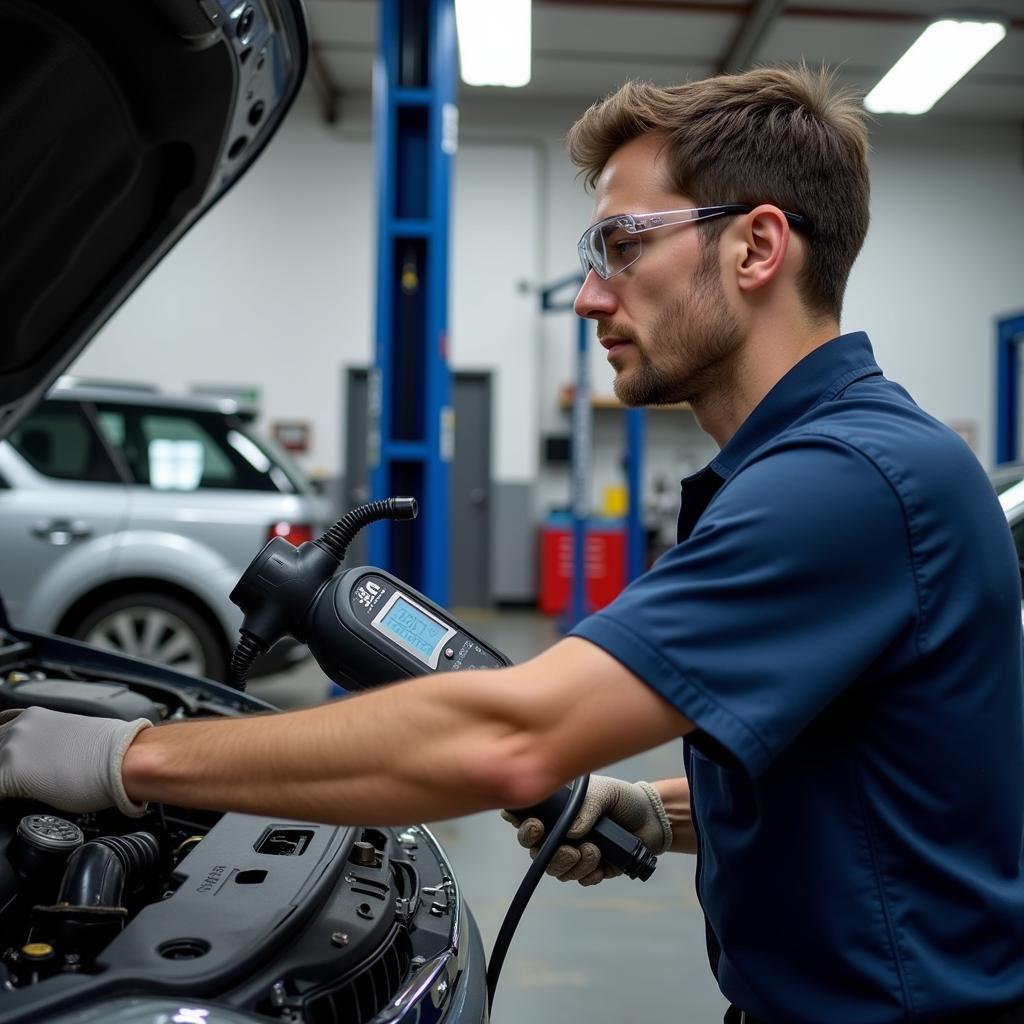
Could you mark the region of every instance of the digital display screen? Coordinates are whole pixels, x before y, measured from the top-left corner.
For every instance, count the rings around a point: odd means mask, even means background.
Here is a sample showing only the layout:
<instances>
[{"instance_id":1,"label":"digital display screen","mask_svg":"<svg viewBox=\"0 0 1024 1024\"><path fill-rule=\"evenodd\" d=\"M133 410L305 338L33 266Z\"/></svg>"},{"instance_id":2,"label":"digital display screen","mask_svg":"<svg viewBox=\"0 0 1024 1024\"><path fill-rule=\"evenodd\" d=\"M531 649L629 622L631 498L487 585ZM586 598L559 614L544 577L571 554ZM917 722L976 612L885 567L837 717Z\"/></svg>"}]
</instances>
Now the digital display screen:
<instances>
[{"instance_id":1,"label":"digital display screen","mask_svg":"<svg viewBox=\"0 0 1024 1024\"><path fill-rule=\"evenodd\" d=\"M401 641L409 650L428 664L439 643L448 631L444 626L402 597L398 597L379 621L379 627Z\"/></svg>"}]
</instances>

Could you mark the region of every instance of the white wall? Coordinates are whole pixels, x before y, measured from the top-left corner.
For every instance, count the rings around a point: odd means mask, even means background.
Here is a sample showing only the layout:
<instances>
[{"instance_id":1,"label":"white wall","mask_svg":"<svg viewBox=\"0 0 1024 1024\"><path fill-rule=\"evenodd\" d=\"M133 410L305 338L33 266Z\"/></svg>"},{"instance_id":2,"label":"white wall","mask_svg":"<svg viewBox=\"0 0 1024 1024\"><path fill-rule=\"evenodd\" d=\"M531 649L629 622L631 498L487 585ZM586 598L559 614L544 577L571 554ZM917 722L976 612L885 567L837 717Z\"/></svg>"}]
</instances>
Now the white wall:
<instances>
[{"instance_id":1,"label":"white wall","mask_svg":"<svg viewBox=\"0 0 1024 1024\"><path fill-rule=\"evenodd\" d=\"M872 221L865 248L853 271L844 312L844 329L868 329L883 371L906 386L923 407L944 421L973 424L977 432L975 451L987 466L994 461L995 372L995 316L1024 308L1024 149L1019 126L1007 124L963 123L906 118L884 123L874 131Z\"/></svg>"},{"instance_id":2,"label":"white wall","mask_svg":"<svg viewBox=\"0 0 1024 1024\"><path fill-rule=\"evenodd\" d=\"M314 446L306 464L331 476L342 471L343 367L368 364L372 352L375 240L375 200L367 99L349 98L339 127L322 126L312 96L303 94L280 134L245 180L186 238L99 336L73 369L82 374L156 380L172 391L212 381L258 385L266 418L311 419ZM994 315L1024 307L1024 177L1019 130L1010 124L961 124L906 119L874 129L872 228L848 292L843 327L870 331L883 369L910 389L923 406L945 420L974 424L981 461L993 461ZM569 313L539 315L537 288L576 269L575 241L590 217L590 202L564 156L562 138L578 107L464 98L454 192L451 345L453 367L495 371L494 464L496 480L538 483L539 509L566 501L569 486L564 471L546 471L539 464L539 436L568 430L568 414L558 409L558 390L571 379L576 327ZM685 415L657 411L649 416L647 481L665 475L673 482L711 457L714 447ZM597 414L593 504L598 507L604 486L621 481L621 416ZM591 374L595 391L610 395L610 372L595 344Z\"/></svg>"},{"instance_id":3,"label":"white wall","mask_svg":"<svg viewBox=\"0 0 1024 1024\"><path fill-rule=\"evenodd\" d=\"M450 362L455 370L492 370L493 376L492 466L498 479L508 482L530 481L536 477L538 464L535 424L538 418L542 393L536 322L536 299L525 284L537 277L539 209L537 181L543 156L528 141L498 140L482 145L464 139L458 155L452 221L452 274L450 294Z\"/></svg>"}]
</instances>

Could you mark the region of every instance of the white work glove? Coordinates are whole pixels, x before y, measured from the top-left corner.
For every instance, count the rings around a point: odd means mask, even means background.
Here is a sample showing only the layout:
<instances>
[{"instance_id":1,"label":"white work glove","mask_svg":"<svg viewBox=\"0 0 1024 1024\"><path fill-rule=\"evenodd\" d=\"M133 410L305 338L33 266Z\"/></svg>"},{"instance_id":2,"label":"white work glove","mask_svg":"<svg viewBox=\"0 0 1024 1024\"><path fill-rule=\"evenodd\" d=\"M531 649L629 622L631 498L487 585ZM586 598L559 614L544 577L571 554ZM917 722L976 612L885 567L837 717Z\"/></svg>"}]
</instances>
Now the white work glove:
<instances>
[{"instance_id":1,"label":"white work glove","mask_svg":"<svg viewBox=\"0 0 1024 1024\"><path fill-rule=\"evenodd\" d=\"M115 806L124 814L137 817L145 813L146 805L131 801L124 788L121 770L126 751L139 732L153 724L144 718L130 722L55 712L40 707L0 712L0 799L15 798L34 800L65 811L86 812Z\"/></svg>"},{"instance_id":2,"label":"white work glove","mask_svg":"<svg viewBox=\"0 0 1024 1024\"><path fill-rule=\"evenodd\" d=\"M630 783L606 776L592 775L580 812L566 835L568 840L579 839L591 830L600 817L604 815L641 839L654 854L662 854L672 846L672 830L663 802L654 787L648 782ZM578 880L582 885L592 885L623 873L621 869L603 860L599 848L591 843L583 843L578 847L564 844L558 847L545 872L564 881ZM537 857L545 832L545 825L538 818L528 818L523 821L504 809L500 816L518 828L517 837L520 845L530 850L531 857Z\"/></svg>"}]
</instances>

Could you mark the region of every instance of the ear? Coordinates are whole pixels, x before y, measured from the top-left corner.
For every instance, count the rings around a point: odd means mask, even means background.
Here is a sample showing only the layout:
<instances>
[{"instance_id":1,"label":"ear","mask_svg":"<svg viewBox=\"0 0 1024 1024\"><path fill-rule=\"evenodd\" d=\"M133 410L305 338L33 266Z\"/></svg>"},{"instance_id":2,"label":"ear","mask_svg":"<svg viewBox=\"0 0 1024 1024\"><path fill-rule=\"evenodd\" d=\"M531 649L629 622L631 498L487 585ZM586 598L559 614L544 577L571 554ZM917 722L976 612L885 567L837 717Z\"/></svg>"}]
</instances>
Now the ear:
<instances>
[{"instance_id":1,"label":"ear","mask_svg":"<svg viewBox=\"0 0 1024 1024\"><path fill-rule=\"evenodd\" d=\"M777 207L770 205L760 205L742 219L743 246L737 266L737 284L742 291L753 291L766 285L776 278L784 264L790 241L790 227L782 211Z\"/></svg>"}]
</instances>

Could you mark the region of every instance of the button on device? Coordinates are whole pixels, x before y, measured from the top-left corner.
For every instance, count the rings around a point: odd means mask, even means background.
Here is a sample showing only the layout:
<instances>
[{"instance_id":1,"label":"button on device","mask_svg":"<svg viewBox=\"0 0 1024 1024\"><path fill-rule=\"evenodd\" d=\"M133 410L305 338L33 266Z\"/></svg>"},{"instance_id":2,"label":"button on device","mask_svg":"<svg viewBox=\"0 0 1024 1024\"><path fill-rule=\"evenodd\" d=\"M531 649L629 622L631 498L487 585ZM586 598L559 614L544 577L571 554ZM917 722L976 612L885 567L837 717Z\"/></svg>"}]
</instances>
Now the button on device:
<instances>
[{"instance_id":1,"label":"button on device","mask_svg":"<svg viewBox=\"0 0 1024 1024\"><path fill-rule=\"evenodd\" d=\"M455 653L453 649L449 647L444 652L445 658L450 659L454 658Z\"/></svg>"}]
</instances>

